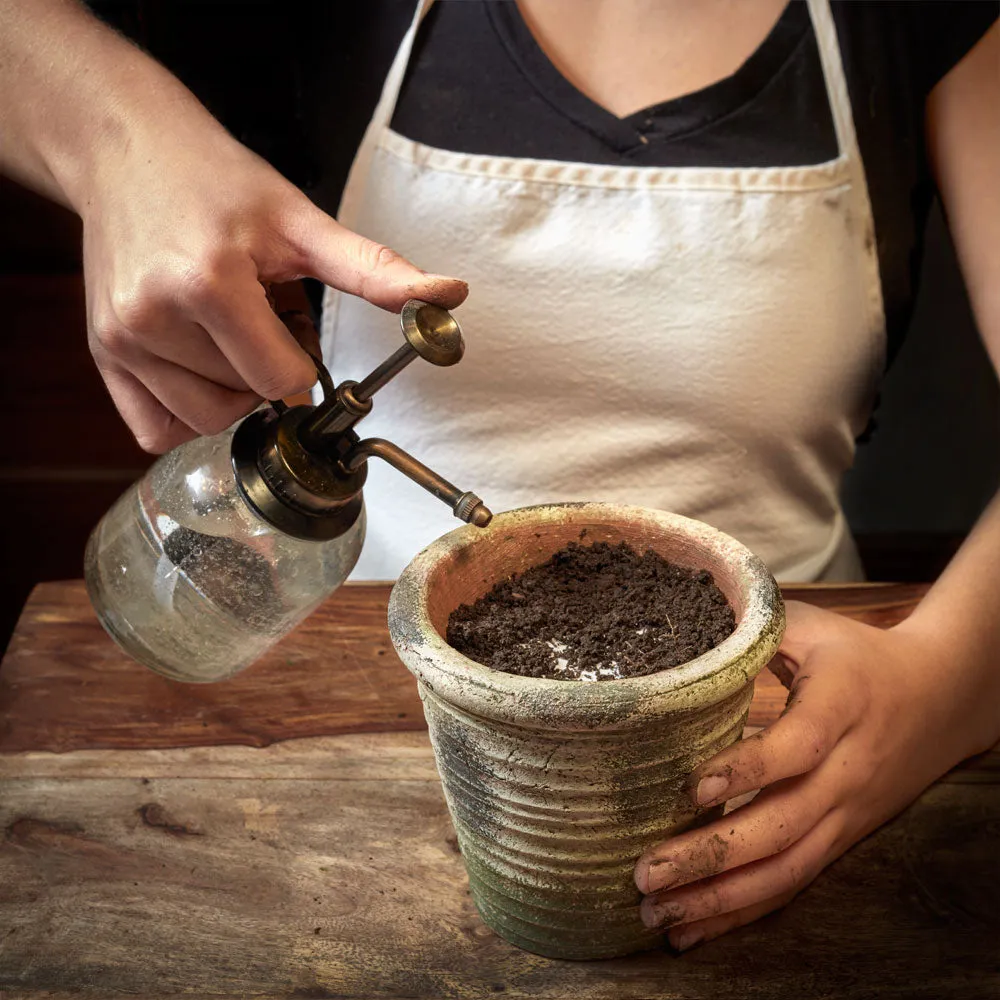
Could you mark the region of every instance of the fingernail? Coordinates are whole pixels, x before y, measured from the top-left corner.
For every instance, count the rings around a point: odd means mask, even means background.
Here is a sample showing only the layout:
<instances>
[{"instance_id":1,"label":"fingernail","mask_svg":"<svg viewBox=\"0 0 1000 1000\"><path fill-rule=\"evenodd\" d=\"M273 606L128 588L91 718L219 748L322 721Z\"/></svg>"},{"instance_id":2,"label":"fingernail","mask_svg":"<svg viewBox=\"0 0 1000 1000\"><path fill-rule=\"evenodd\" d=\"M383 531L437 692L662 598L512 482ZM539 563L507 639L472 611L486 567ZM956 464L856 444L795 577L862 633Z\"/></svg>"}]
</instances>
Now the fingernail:
<instances>
[{"instance_id":1,"label":"fingernail","mask_svg":"<svg viewBox=\"0 0 1000 1000\"><path fill-rule=\"evenodd\" d=\"M682 922L684 918L684 907L680 904L670 901L656 902L653 897L645 897L640 906L640 917L644 925L649 928L653 928L661 926L671 926Z\"/></svg>"},{"instance_id":2,"label":"fingernail","mask_svg":"<svg viewBox=\"0 0 1000 1000\"><path fill-rule=\"evenodd\" d=\"M647 892L654 892L671 886L680 878L680 870L677 864L670 860L654 860L649 862L647 876Z\"/></svg>"},{"instance_id":3,"label":"fingernail","mask_svg":"<svg viewBox=\"0 0 1000 1000\"><path fill-rule=\"evenodd\" d=\"M655 906L648 900L643 900L640 909L640 917L644 925L648 928L654 928L658 923L658 917Z\"/></svg>"},{"instance_id":4,"label":"fingernail","mask_svg":"<svg viewBox=\"0 0 1000 1000\"><path fill-rule=\"evenodd\" d=\"M429 280L435 282L445 282L453 284L459 284L468 288L468 283L461 279L451 276L435 273L429 273L425 272L424 277Z\"/></svg>"},{"instance_id":5,"label":"fingernail","mask_svg":"<svg viewBox=\"0 0 1000 1000\"><path fill-rule=\"evenodd\" d=\"M700 942L704 939L704 932L697 928L686 928L681 930L669 932L668 937L672 946L679 952L684 952Z\"/></svg>"},{"instance_id":6,"label":"fingernail","mask_svg":"<svg viewBox=\"0 0 1000 1000\"><path fill-rule=\"evenodd\" d=\"M696 800L698 805L704 806L712 804L720 799L724 794L729 784L728 779L718 775L714 775L703 778L699 781L696 792Z\"/></svg>"}]
</instances>

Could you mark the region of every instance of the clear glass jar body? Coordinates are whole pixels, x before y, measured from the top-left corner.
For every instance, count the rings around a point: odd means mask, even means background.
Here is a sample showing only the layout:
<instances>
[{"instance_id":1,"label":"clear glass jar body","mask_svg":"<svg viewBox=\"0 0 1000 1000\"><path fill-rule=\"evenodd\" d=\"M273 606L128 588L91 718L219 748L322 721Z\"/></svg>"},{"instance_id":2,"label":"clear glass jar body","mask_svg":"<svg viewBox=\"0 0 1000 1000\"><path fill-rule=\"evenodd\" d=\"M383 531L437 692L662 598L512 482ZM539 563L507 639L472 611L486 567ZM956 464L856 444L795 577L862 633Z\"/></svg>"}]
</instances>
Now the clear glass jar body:
<instances>
[{"instance_id":1,"label":"clear glass jar body","mask_svg":"<svg viewBox=\"0 0 1000 1000\"><path fill-rule=\"evenodd\" d=\"M238 492L231 460L231 443L235 427L221 434L188 442L159 459L106 513L89 538L85 558L85 574L90 599L103 626L122 648L142 664L175 680L207 682L228 678L250 664L299 623L345 580L358 559L365 534L364 509L347 533L328 541L301 540L274 529L248 506Z\"/></svg>"}]
</instances>

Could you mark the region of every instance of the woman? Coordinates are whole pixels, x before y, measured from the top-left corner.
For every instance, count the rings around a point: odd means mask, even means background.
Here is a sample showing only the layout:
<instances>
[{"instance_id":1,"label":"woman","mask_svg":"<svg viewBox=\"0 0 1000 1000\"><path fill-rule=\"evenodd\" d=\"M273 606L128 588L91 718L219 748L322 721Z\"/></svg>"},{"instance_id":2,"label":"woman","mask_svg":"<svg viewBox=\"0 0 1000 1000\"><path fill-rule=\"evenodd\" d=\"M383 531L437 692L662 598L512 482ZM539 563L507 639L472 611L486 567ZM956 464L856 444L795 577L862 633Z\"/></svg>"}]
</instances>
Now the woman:
<instances>
[{"instance_id":1,"label":"woman","mask_svg":"<svg viewBox=\"0 0 1000 1000\"><path fill-rule=\"evenodd\" d=\"M350 175L337 224L228 136L172 77L65 1L36 0L30 15L2 6L4 167L82 214L92 347L113 397L142 444L154 452L226 426L260 399L300 391L314 380L308 359L268 309L258 282L313 274L333 288L323 317L323 344L338 374L355 375L379 361L396 342L383 313L415 295L453 308L466 298L464 281L418 270L406 258L461 276L476 290L460 314L469 335L470 355L454 373L416 367L392 385L367 429L390 431L434 466L463 478L497 509L551 499L614 499L681 510L737 535L786 579L856 579L859 564L837 503L838 480L869 417L876 384L912 298L908 269L933 172L945 203L977 318L995 364L1000 360L1000 135L995 116L1000 54L995 5L972 5L938 23L911 5L784 4L783 0L520 0L519 4L424 4L401 47ZM991 658L1000 630L991 572L1000 551L1000 502L996 502L909 621L885 633L808 607L790 606L788 631L774 669L791 688L789 711L774 725L697 768L691 788L702 806L765 788L737 814L653 848L635 867L645 917L684 949L782 905L843 850L899 810L952 764L1000 739L1000 675ZM367 492L371 529L360 573L393 576L419 546L449 526L421 496L399 517L409 485L373 470ZM934 679L946 667L954 680L945 696ZM73 56L49 52L72 33ZM724 858L710 848L717 833L729 842Z\"/></svg>"}]
</instances>

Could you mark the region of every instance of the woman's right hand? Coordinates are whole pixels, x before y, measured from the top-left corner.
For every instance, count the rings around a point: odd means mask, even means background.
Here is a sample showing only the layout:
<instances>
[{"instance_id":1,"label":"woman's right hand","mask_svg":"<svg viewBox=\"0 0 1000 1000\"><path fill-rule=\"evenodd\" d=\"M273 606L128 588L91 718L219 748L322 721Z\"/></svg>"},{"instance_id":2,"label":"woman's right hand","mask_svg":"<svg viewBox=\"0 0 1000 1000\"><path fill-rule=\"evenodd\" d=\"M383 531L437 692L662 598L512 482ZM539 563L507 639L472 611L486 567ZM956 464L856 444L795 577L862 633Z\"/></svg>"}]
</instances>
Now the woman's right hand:
<instances>
[{"instance_id":1,"label":"woman's right hand","mask_svg":"<svg viewBox=\"0 0 1000 1000\"><path fill-rule=\"evenodd\" d=\"M307 275L391 310L398 310L409 297L423 298L450 309L466 298L467 286L458 280L425 273L389 249L341 227L261 159L238 143L200 109L171 123L138 122L120 156L94 173L75 200L84 222L84 261L91 351L117 407L144 450L161 453L198 434L217 433L254 408L262 398L279 398L306 390L317 379L312 361L269 307L262 281L287 281Z\"/></svg>"},{"instance_id":2,"label":"woman's right hand","mask_svg":"<svg viewBox=\"0 0 1000 1000\"><path fill-rule=\"evenodd\" d=\"M173 75L91 15L78 0L0 0L0 169L79 213L84 222L84 260L90 348L115 402L143 449L161 453L195 435L221 431L265 398L280 398L309 388L315 380L314 363L270 309L262 283L308 276L394 311L412 296L452 308L468 294L464 281L423 272L388 249L342 228L267 164L236 141Z\"/></svg>"}]
</instances>

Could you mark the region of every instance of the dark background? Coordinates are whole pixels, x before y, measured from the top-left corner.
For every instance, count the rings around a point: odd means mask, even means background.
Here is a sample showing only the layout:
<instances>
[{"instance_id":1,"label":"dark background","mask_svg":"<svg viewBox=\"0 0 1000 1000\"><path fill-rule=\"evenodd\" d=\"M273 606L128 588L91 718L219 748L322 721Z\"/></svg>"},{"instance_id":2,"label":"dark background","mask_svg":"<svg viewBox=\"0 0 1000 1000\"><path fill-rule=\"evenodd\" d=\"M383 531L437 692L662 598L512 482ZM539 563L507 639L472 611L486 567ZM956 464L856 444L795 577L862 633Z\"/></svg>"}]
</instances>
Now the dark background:
<instances>
[{"instance_id":1,"label":"dark background","mask_svg":"<svg viewBox=\"0 0 1000 1000\"><path fill-rule=\"evenodd\" d=\"M153 459L136 447L108 398L87 349L78 219L0 177L0 300L3 304L2 394L6 432L0 445L0 543L4 557L0 585L0 647L6 640L29 590L38 581L82 576L83 543L101 514ZM177 73L239 139L262 154L329 211L334 211L354 151L378 94L370 81L381 74L357 71L360 59L387 66L412 11L413 0L312 3L297 0L230 3L175 0L124 0L91 5ZM910 334L884 385L874 438L862 448L845 488L845 505L871 579L930 580L936 576L997 487L1000 464L1000 405L996 378L977 337L944 222L938 210L931 217L922 286Z\"/></svg>"}]
</instances>

